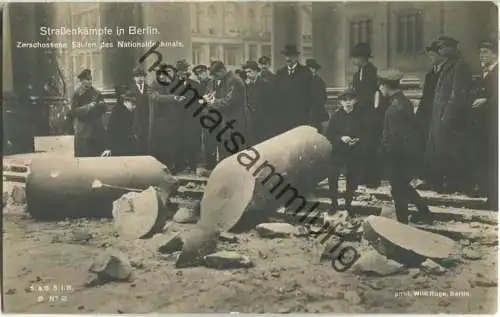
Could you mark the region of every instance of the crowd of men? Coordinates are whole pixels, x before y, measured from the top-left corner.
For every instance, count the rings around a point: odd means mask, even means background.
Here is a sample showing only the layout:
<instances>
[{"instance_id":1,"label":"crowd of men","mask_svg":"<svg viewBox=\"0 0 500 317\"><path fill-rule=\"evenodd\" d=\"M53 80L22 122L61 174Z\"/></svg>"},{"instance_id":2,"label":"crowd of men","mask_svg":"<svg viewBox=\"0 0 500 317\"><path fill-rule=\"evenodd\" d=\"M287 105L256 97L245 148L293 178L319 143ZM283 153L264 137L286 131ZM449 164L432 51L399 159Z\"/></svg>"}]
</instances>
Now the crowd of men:
<instances>
[{"instance_id":1,"label":"crowd of men","mask_svg":"<svg viewBox=\"0 0 500 317\"><path fill-rule=\"evenodd\" d=\"M390 181L399 221L406 223L408 219L408 202L414 202L425 220L431 214L410 183L414 177L424 181L420 183L439 192L462 192L485 195L491 207L497 209L497 174L498 54L496 41L482 41L479 50L483 74L479 82L474 82L469 65L461 58L457 39L442 36L425 49L434 67L426 75L422 98L416 112L399 87L403 74L396 70L379 71L371 61L371 49L367 43L358 43L350 53L356 68L350 87L339 96L340 107L330 116L326 109L327 96L325 83L318 74L321 67L315 59L307 59L304 66L298 62L300 54L295 45L287 45L282 52L287 63L274 74L270 68L270 59L264 55L257 61L249 61L239 70L233 72L226 67L223 61L213 61L209 66L199 65L192 67L184 59L173 65L160 64L156 66L152 84L147 84L147 72L139 66L133 70L133 81L129 87L117 92L118 102L112 111L107 130L103 128L102 117L104 110L102 96L91 84L91 72L86 68L78 77L81 83L72 100L72 115L75 120L75 153L77 157L107 155L152 155L169 167L173 173L196 170L202 164L208 172L221 160L234 153L301 125L314 126L329 139L333 145L331 171L324 173L329 179L333 210L337 210L338 177L343 169L347 179L346 208L350 207L354 191L358 185L378 187L382 178ZM193 118L203 113L199 120Z\"/></svg>"}]
</instances>

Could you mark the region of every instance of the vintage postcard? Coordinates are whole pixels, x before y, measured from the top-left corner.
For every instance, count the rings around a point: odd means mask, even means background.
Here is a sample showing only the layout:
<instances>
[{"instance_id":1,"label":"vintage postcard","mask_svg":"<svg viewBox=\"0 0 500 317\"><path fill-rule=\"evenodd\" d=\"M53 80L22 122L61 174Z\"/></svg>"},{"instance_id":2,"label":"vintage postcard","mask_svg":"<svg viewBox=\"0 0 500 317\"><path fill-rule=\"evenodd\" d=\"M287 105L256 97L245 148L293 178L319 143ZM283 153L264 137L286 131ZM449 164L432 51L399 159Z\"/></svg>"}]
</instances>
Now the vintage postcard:
<instances>
[{"instance_id":1,"label":"vintage postcard","mask_svg":"<svg viewBox=\"0 0 500 317\"><path fill-rule=\"evenodd\" d=\"M168 2L78 2L2 3L3 212L3 312L48 314L233 313L307 313L494 314L498 307L498 8L494 2L469 1L377 2L172 1Z\"/></svg>"}]
</instances>

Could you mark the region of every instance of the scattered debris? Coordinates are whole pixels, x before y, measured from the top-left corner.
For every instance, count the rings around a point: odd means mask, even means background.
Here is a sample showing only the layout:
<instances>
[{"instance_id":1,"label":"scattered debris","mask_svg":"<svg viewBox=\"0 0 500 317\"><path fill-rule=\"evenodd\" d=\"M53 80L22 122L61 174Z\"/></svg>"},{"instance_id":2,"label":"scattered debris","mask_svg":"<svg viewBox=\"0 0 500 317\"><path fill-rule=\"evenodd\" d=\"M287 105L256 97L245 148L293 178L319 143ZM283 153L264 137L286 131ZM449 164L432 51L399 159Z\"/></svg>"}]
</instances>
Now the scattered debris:
<instances>
[{"instance_id":1,"label":"scattered debris","mask_svg":"<svg viewBox=\"0 0 500 317\"><path fill-rule=\"evenodd\" d=\"M174 221L181 224L185 224L196 223L198 220L196 209L190 206L180 206L178 210L173 217Z\"/></svg>"},{"instance_id":2,"label":"scattered debris","mask_svg":"<svg viewBox=\"0 0 500 317\"><path fill-rule=\"evenodd\" d=\"M367 285L371 288L375 290L379 290L384 288L385 286L384 282L380 280L377 280L373 281L369 281Z\"/></svg>"},{"instance_id":3,"label":"scattered debris","mask_svg":"<svg viewBox=\"0 0 500 317\"><path fill-rule=\"evenodd\" d=\"M430 259L426 259L421 265L421 267L422 271L428 274L435 275L441 275L445 273L446 273L446 269L442 267L442 266Z\"/></svg>"},{"instance_id":4,"label":"scattered debris","mask_svg":"<svg viewBox=\"0 0 500 317\"><path fill-rule=\"evenodd\" d=\"M238 237L235 235L224 232L221 232L219 236L219 241L224 242L233 243L237 243L238 241Z\"/></svg>"},{"instance_id":5,"label":"scattered debris","mask_svg":"<svg viewBox=\"0 0 500 317\"><path fill-rule=\"evenodd\" d=\"M402 264L387 258L374 250L370 250L363 253L353 266L354 271L359 274L371 275L380 276L385 276L394 275L402 272L406 269Z\"/></svg>"},{"instance_id":6,"label":"scattered debris","mask_svg":"<svg viewBox=\"0 0 500 317\"><path fill-rule=\"evenodd\" d=\"M165 238L164 242L160 243L160 245L158 249L159 252L163 254L170 254L182 250L184 242L183 241L179 233L171 236L167 238Z\"/></svg>"},{"instance_id":7,"label":"scattered debris","mask_svg":"<svg viewBox=\"0 0 500 317\"><path fill-rule=\"evenodd\" d=\"M262 223L255 228L260 237L269 238L278 238L285 237L293 235L299 235L300 233L298 229L294 226L290 224L286 223Z\"/></svg>"},{"instance_id":8,"label":"scattered debris","mask_svg":"<svg viewBox=\"0 0 500 317\"><path fill-rule=\"evenodd\" d=\"M241 255L235 252L226 251L219 252L207 255L204 258L205 265L208 267L218 269L244 268L248 268L253 266L253 262L247 256Z\"/></svg>"},{"instance_id":9,"label":"scattered debris","mask_svg":"<svg viewBox=\"0 0 500 317\"><path fill-rule=\"evenodd\" d=\"M89 269L89 272L97 274L98 282L124 281L128 280L131 276L132 272L132 268L130 264L126 255L116 250L108 250L98 256L93 262Z\"/></svg>"},{"instance_id":10,"label":"scattered debris","mask_svg":"<svg viewBox=\"0 0 500 317\"><path fill-rule=\"evenodd\" d=\"M467 239L460 239L459 244L460 242L460 245L464 246L468 246L470 245L470 241Z\"/></svg>"},{"instance_id":11,"label":"scattered debris","mask_svg":"<svg viewBox=\"0 0 500 317\"><path fill-rule=\"evenodd\" d=\"M488 287L497 287L498 283L496 280L490 280L483 277L479 277L469 282L471 286Z\"/></svg>"},{"instance_id":12,"label":"scattered debris","mask_svg":"<svg viewBox=\"0 0 500 317\"><path fill-rule=\"evenodd\" d=\"M343 295L344 299L351 305L356 305L361 303L361 299L356 291L355 291L349 290L351 291L346 291Z\"/></svg>"},{"instance_id":13,"label":"scattered debris","mask_svg":"<svg viewBox=\"0 0 500 317\"><path fill-rule=\"evenodd\" d=\"M482 256L480 253L476 251L471 248L465 248L462 250L462 254L463 258L470 260L478 260L482 258Z\"/></svg>"},{"instance_id":14,"label":"scattered debris","mask_svg":"<svg viewBox=\"0 0 500 317\"><path fill-rule=\"evenodd\" d=\"M181 268L201 265L203 261L203 257L214 252L215 251L219 235L219 232L209 227L205 227L201 225L198 225L191 230L181 235L183 243L182 249L175 263L176 268Z\"/></svg>"},{"instance_id":15,"label":"scattered debris","mask_svg":"<svg viewBox=\"0 0 500 317\"><path fill-rule=\"evenodd\" d=\"M75 230L72 232L72 236L71 241L74 243L86 243L90 241L93 237L93 234L90 233L84 230ZM51 241L61 242L60 241L56 241L60 238L58 237L53 237L55 238Z\"/></svg>"}]
</instances>

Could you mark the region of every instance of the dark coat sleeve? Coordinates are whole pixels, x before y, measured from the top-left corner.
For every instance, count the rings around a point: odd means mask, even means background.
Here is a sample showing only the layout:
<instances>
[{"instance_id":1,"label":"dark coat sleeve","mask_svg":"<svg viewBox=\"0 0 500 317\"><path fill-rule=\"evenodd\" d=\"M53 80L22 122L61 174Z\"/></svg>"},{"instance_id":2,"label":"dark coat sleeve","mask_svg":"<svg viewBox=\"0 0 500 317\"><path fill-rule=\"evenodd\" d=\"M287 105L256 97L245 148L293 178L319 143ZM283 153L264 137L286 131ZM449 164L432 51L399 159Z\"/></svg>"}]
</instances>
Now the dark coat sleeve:
<instances>
[{"instance_id":1,"label":"dark coat sleeve","mask_svg":"<svg viewBox=\"0 0 500 317\"><path fill-rule=\"evenodd\" d=\"M463 113L466 108L470 108L470 90L472 86L472 75L469 67L464 61L460 61L455 64L453 76L451 76L452 83L451 84L451 93L446 105L445 105L441 120L447 122L454 122Z\"/></svg>"},{"instance_id":2,"label":"dark coat sleeve","mask_svg":"<svg viewBox=\"0 0 500 317\"><path fill-rule=\"evenodd\" d=\"M224 92L222 98L216 98L214 103L213 108L221 110L235 111L238 109L231 109L238 106L239 104L244 105L245 91L243 82L238 80L235 76L229 80L229 81L224 88Z\"/></svg>"},{"instance_id":3,"label":"dark coat sleeve","mask_svg":"<svg viewBox=\"0 0 500 317\"><path fill-rule=\"evenodd\" d=\"M97 112L103 112L102 107L104 104L102 95L98 91L92 101L82 104L80 102L80 95L77 93L74 94L71 103L71 109L70 113L73 118L84 119L91 115L93 115ZM92 106L91 103L96 102L96 105Z\"/></svg>"}]
</instances>

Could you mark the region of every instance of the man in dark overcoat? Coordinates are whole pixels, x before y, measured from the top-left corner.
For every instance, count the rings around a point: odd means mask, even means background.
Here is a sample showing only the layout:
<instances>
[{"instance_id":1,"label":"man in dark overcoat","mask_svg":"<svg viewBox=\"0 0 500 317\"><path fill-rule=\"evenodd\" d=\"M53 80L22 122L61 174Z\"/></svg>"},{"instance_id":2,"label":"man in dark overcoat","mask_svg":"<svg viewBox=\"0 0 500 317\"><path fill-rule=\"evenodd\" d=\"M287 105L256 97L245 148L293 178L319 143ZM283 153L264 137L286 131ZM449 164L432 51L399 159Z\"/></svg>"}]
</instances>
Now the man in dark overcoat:
<instances>
[{"instance_id":1,"label":"man in dark overcoat","mask_svg":"<svg viewBox=\"0 0 500 317\"><path fill-rule=\"evenodd\" d=\"M365 114L367 118L368 130L371 131L370 135L371 139L366 150L365 163L365 172L364 183L369 187L378 187L380 184L380 163L377 156L377 150L380 144L384 115L387 107L387 103L382 97L376 109L375 106L375 95L378 89L377 69L374 64L369 61L372 56L370 44L362 42L355 45L352 50L350 55L356 68L352 81L352 87L356 91L358 100L358 106Z\"/></svg>"},{"instance_id":2,"label":"man in dark overcoat","mask_svg":"<svg viewBox=\"0 0 500 317\"><path fill-rule=\"evenodd\" d=\"M74 145L75 157L87 157L100 156L106 148L107 138L106 132L103 123L103 115L105 111L105 106L102 95L97 89L92 86L92 78L90 69L84 69L77 77L80 81L80 85L72 97L71 106L71 115L74 120L74 128L75 132L74 141Z\"/></svg>"},{"instance_id":3,"label":"man in dark overcoat","mask_svg":"<svg viewBox=\"0 0 500 317\"><path fill-rule=\"evenodd\" d=\"M258 60L259 67L261 70L259 74L262 77L270 82L273 80L276 74L272 72L271 67L271 60L269 57L265 56L261 56Z\"/></svg>"},{"instance_id":4,"label":"man in dark overcoat","mask_svg":"<svg viewBox=\"0 0 500 317\"><path fill-rule=\"evenodd\" d=\"M396 70L386 70L379 73L380 86L379 88L384 97L388 98L389 106L385 115L380 153L387 165L392 194L395 206L397 219L400 223L408 224L408 203L414 203L419 212L420 220L431 221L431 213L428 207L422 200L418 193L410 184L412 177L412 170L415 166L415 160L418 159L418 131L416 125L414 114L414 106L404 95L399 87L400 81L403 76L402 73Z\"/></svg>"},{"instance_id":5,"label":"man in dark overcoat","mask_svg":"<svg viewBox=\"0 0 500 317\"><path fill-rule=\"evenodd\" d=\"M438 42L434 42L429 46L425 48L432 65L431 70L426 74L421 98L416 114L417 126L419 133L419 146L421 154L421 161L419 170L417 172L418 176L425 180L426 176L425 172L423 169L423 158L425 151L426 144L428 136L431 118L434 98L439 73L445 60L439 53ZM426 184L429 185L433 184Z\"/></svg>"},{"instance_id":6,"label":"man in dark overcoat","mask_svg":"<svg viewBox=\"0 0 500 317\"><path fill-rule=\"evenodd\" d=\"M133 82L122 94L118 91L117 105L113 108L108 126L108 132L110 140L111 156L122 156L142 154L143 155L147 154L148 135L147 134L149 122L149 106L148 95L150 88L146 81L146 73L141 67L137 67L132 70ZM137 126L133 125L137 122Z\"/></svg>"},{"instance_id":7,"label":"man in dark overcoat","mask_svg":"<svg viewBox=\"0 0 500 317\"><path fill-rule=\"evenodd\" d=\"M181 149L183 140L179 133L182 127L182 122L180 119L183 117L185 110L180 103L186 99L174 94L175 68L170 65L162 64L156 72L154 81L151 86L151 92L149 95L150 105L149 120L150 142L151 154L157 159L168 167L172 173L179 173L184 167L184 163L181 154Z\"/></svg>"},{"instance_id":8,"label":"man in dark overcoat","mask_svg":"<svg viewBox=\"0 0 500 317\"><path fill-rule=\"evenodd\" d=\"M313 78L309 69L297 61L300 53L297 49L296 45L286 45L282 53L285 55L286 65L279 69L273 82L275 92L273 105L271 113L275 127L275 131L274 136L302 125L316 126L312 113L314 113L313 107L317 105L311 104L312 96Z\"/></svg>"},{"instance_id":9,"label":"man in dark overcoat","mask_svg":"<svg viewBox=\"0 0 500 317\"><path fill-rule=\"evenodd\" d=\"M458 41L450 37L443 36L438 39L438 53L446 59L438 75L433 102L430 126L425 155L426 168L429 172L429 177L435 178L430 182L438 185L443 184L443 189L450 192L464 190L464 181L469 175L465 174L469 152L467 148L467 127L470 126L471 102L470 92L472 87L472 76L469 65L461 59L458 49Z\"/></svg>"},{"instance_id":10,"label":"man in dark overcoat","mask_svg":"<svg viewBox=\"0 0 500 317\"><path fill-rule=\"evenodd\" d=\"M212 123L206 125L212 137L215 135L217 142L218 156L220 161L233 154L238 152L248 146L248 142L245 137L247 134L246 130L245 103L246 87L242 79L227 69L223 62L219 61L214 61L210 66L210 72L216 82L215 94L205 98L211 112L207 115L211 118Z\"/></svg>"},{"instance_id":11,"label":"man in dark overcoat","mask_svg":"<svg viewBox=\"0 0 500 317\"><path fill-rule=\"evenodd\" d=\"M206 170L212 170L215 166L217 162L217 143L215 137L210 137L210 133L206 129L202 129L202 136L203 158L203 165ZM200 65L193 68L193 72L198 80L199 84L199 95L202 97L213 92L215 89L215 82L210 78L207 65Z\"/></svg>"},{"instance_id":12,"label":"man in dark overcoat","mask_svg":"<svg viewBox=\"0 0 500 317\"><path fill-rule=\"evenodd\" d=\"M329 118L329 116L325 108L327 100L326 84L319 74L319 70L321 69L321 65L314 59L306 59L306 67L308 67L312 74L312 103L314 104L311 109L312 112L311 115L316 128L320 131L323 131L322 123L327 122Z\"/></svg>"},{"instance_id":13,"label":"man in dark overcoat","mask_svg":"<svg viewBox=\"0 0 500 317\"><path fill-rule=\"evenodd\" d=\"M269 79L260 75L261 70L257 62L253 61L249 61L242 67L246 71L247 79L246 88L247 98L246 98L248 114L247 118L250 126L247 132L251 134L252 144L257 144L271 137L273 123L270 119L268 111L272 100L272 87Z\"/></svg>"},{"instance_id":14,"label":"man in dark overcoat","mask_svg":"<svg viewBox=\"0 0 500 317\"><path fill-rule=\"evenodd\" d=\"M477 156L475 163L476 169L478 176L479 189L487 196L488 207L494 210L498 210L498 42L494 40L492 41L482 41L479 46L480 52L480 60L483 72L477 93L476 98L473 103L474 133L475 152Z\"/></svg>"}]
</instances>

